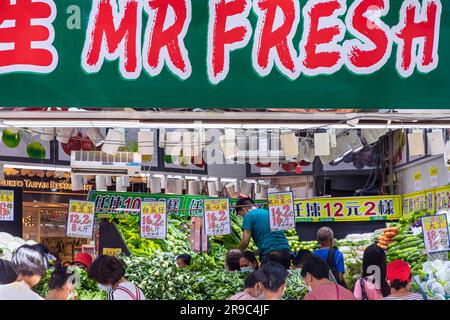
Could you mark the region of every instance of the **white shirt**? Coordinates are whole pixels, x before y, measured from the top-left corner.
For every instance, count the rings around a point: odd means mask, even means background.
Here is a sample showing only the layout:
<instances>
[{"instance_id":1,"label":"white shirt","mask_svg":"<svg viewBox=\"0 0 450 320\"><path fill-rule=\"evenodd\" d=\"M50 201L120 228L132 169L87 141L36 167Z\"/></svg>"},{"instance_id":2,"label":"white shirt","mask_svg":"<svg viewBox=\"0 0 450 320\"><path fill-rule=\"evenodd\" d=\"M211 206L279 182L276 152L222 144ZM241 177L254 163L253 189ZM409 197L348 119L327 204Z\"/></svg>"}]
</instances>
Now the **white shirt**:
<instances>
[{"instance_id":1,"label":"white shirt","mask_svg":"<svg viewBox=\"0 0 450 320\"><path fill-rule=\"evenodd\" d=\"M0 300L44 300L43 298L33 291L30 288L25 282L21 281L22 282L15 282L10 284L4 285L0 285Z\"/></svg>"},{"instance_id":2,"label":"white shirt","mask_svg":"<svg viewBox=\"0 0 450 320\"><path fill-rule=\"evenodd\" d=\"M137 286L130 282L126 281L126 282L121 283L109 293L108 298L110 300L146 300L145 296L141 289L137 287Z\"/></svg>"}]
</instances>

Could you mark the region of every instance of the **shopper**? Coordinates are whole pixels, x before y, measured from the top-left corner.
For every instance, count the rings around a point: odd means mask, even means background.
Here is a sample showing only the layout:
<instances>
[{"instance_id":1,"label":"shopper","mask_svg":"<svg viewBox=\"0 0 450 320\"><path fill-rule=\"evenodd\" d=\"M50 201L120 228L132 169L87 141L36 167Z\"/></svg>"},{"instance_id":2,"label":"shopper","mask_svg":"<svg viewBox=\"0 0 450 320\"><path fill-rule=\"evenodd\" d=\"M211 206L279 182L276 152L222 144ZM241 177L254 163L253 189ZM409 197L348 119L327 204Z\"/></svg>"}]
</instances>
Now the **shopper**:
<instances>
[{"instance_id":1,"label":"shopper","mask_svg":"<svg viewBox=\"0 0 450 320\"><path fill-rule=\"evenodd\" d=\"M259 263L257 258L253 251L247 250L246 250L241 253L240 264L240 270L243 272L251 272L259 269Z\"/></svg>"},{"instance_id":2,"label":"shopper","mask_svg":"<svg viewBox=\"0 0 450 320\"><path fill-rule=\"evenodd\" d=\"M263 297L263 293L261 284L260 273L257 271L253 271L245 278L244 283L244 291L236 294L230 297L229 300L261 300Z\"/></svg>"},{"instance_id":3,"label":"shopper","mask_svg":"<svg viewBox=\"0 0 450 320\"><path fill-rule=\"evenodd\" d=\"M45 300L72 300L74 296L75 275L72 270L68 267L56 266L51 275L49 283L49 292Z\"/></svg>"},{"instance_id":4,"label":"shopper","mask_svg":"<svg viewBox=\"0 0 450 320\"><path fill-rule=\"evenodd\" d=\"M260 269L257 271L260 275L261 282L263 293L264 300L280 300L284 293L287 279L288 275L288 272L285 267L278 263L270 261L262 265Z\"/></svg>"},{"instance_id":5,"label":"shopper","mask_svg":"<svg viewBox=\"0 0 450 320\"><path fill-rule=\"evenodd\" d=\"M92 264L88 269L88 276L98 283L99 288L108 293L108 300L146 300L143 292L135 285L124 278L125 272L125 265L118 259L116 257L104 255L100 255Z\"/></svg>"},{"instance_id":6,"label":"shopper","mask_svg":"<svg viewBox=\"0 0 450 320\"><path fill-rule=\"evenodd\" d=\"M225 258L225 269L228 271L241 271L240 266L241 251L239 250L234 249L228 251Z\"/></svg>"},{"instance_id":7,"label":"shopper","mask_svg":"<svg viewBox=\"0 0 450 320\"><path fill-rule=\"evenodd\" d=\"M389 295L390 293L390 289L386 279L386 256L385 251L373 243L365 249L363 256L363 273L361 278L356 281L354 291L355 299L362 300L380 300Z\"/></svg>"},{"instance_id":8,"label":"shopper","mask_svg":"<svg viewBox=\"0 0 450 320\"><path fill-rule=\"evenodd\" d=\"M391 290L391 295L387 296L382 300L424 300L421 294L410 292L411 280L412 278L410 266L405 262L401 260L395 260L387 265L387 277Z\"/></svg>"},{"instance_id":9,"label":"shopper","mask_svg":"<svg viewBox=\"0 0 450 320\"><path fill-rule=\"evenodd\" d=\"M268 210L258 208L255 203L251 198L246 198L240 197L236 204L236 210L239 215L243 216L243 223L242 227L243 231L243 236L238 249L247 250L251 237L258 248L260 260L262 264L268 261L268 254L272 252L277 252L285 257L285 261L290 259L290 250L288 241L283 231L271 231L270 226L269 214Z\"/></svg>"},{"instance_id":10,"label":"shopper","mask_svg":"<svg viewBox=\"0 0 450 320\"><path fill-rule=\"evenodd\" d=\"M11 262L17 275L16 281L5 285L0 285L0 300L43 300L43 298L33 291L32 288L37 285L45 274L47 269L47 262L42 252L34 246L27 245L23 245L14 252Z\"/></svg>"},{"instance_id":11,"label":"shopper","mask_svg":"<svg viewBox=\"0 0 450 320\"><path fill-rule=\"evenodd\" d=\"M345 271L344 256L338 249L334 248L334 234L332 229L328 227L321 227L317 233L317 240L320 245L320 249L314 251L313 254L323 259L328 265L333 276L336 280L338 284L345 287L344 275Z\"/></svg>"},{"instance_id":12,"label":"shopper","mask_svg":"<svg viewBox=\"0 0 450 320\"><path fill-rule=\"evenodd\" d=\"M303 265L306 261L309 258L313 256L313 255L310 250L302 249L301 248L293 260L293 265L294 269L301 269Z\"/></svg>"},{"instance_id":13,"label":"shopper","mask_svg":"<svg viewBox=\"0 0 450 320\"><path fill-rule=\"evenodd\" d=\"M329 280L329 268L326 262L322 259L316 256L312 256L304 262L301 274L310 292L304 297L304 300L355 300L353 293L347 289Z\"/></svg>"},{"instance_id":14,"label":"shopper","mask_svg":"<svg viewBox=\"0 0 450 320\"><path fill-rule=\"evenodd\" d=\"M17 277L13 264L9 261L0 259L0 285L8 284L16 281Z\"/></svg>"},{"instance_id":15,"label":"shopper","mask_svg":"<svg viewBox=\"0 0 450 320\"><path fill-rule=\"evenodd\" d=\"M89 268L92 263L93 259L91 255L87 253L79 253L75 255L74 260L72 263L72 265L74 265L86 270Z\"/></svg>"},{"instance_id":16,"label":"shopper","mask_svg":"<svg viewBox=\"0 0 450 320\"><path fill-rule=\"evenodd\" d=\"M182 254L178 256L177 255L176 262L179 268L184 268L188 266L190 266L191 262L191 256L188 254Z\"/></svg>"}]
</instances>

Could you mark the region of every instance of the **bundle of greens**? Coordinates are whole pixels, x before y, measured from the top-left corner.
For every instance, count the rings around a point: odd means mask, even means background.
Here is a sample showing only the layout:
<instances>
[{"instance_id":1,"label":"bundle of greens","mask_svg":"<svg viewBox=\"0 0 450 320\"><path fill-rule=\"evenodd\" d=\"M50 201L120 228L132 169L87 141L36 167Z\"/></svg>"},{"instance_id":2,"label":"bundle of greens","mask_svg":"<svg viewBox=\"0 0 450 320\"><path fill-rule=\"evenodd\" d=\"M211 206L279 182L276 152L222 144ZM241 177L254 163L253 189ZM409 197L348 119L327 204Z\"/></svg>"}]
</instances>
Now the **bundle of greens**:
<instances>
[{"instance_id":1,"label":"bundle of greens","mask_svg":"<svg viewBox=\"0 0 450 320\"><path fill-rule=\"evenodd\" d=\"M300 300L304 298L304 297L308 292L307 286L306 285L301 276L301 270L299 269L292 269L294 270L290 270L290 274L287 280L286 285L286 289L284 294L282 298L284 300Z\"/></svg>"}]
</instances>

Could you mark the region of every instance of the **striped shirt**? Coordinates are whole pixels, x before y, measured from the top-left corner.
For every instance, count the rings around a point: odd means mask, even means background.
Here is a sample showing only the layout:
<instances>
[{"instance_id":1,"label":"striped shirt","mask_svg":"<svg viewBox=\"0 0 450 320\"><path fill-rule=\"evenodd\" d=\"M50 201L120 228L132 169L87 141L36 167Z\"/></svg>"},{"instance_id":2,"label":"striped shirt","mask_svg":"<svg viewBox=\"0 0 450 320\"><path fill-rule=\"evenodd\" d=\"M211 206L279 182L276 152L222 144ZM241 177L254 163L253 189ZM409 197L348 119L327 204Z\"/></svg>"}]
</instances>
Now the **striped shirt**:
<instances>
[{"instance_id":1,"label":"striped shirt","mask_svg":"<svg viewBox=\"0 0 450 320\"><path fill-rule=\"evenodd\" d=\"M417 293L410 293L410 294L402 296L395 296L391 295L384 298L382 299L385 300L423 300L423 296Z\"/></svg>"},{"instance_id":2,"label":"striped shirt","mask_svg":"<svg viewBox=\"0 0 450 320\"><path fill-rule=\"evenodd\" d=\"M117 286L110 292L108 296L108 300L146 300L146 299L142 290L132 283L127 281L128 282L125 282L121 283Z\"/></svg>"}]
</instances>

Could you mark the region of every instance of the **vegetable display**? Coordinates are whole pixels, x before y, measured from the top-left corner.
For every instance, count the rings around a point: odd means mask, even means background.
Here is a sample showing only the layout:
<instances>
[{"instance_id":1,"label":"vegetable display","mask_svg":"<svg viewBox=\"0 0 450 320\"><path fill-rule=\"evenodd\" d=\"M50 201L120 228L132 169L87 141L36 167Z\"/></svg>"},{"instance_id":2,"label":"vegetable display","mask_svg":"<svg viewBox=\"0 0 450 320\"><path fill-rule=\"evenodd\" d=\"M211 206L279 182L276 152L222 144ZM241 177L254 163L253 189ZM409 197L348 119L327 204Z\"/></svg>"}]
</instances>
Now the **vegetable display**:
<instances>
[{"instance_id":1,"label":"vegetable display","mask_svg":"<svg viewBox=\"0 0 450 320\"><path fill-rule=\"evenodd\" d=\"M16 249L24 244L34 245L36 242L32 240L28 240L26 241L21 238L12 236L11 234L4 232L0 232L0 259L6 260L10 261L12 257L12 254Z\"/></svg>"}]
</instances>

